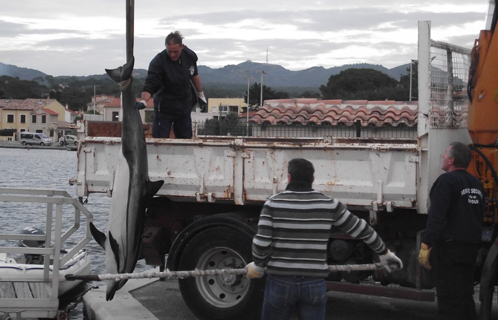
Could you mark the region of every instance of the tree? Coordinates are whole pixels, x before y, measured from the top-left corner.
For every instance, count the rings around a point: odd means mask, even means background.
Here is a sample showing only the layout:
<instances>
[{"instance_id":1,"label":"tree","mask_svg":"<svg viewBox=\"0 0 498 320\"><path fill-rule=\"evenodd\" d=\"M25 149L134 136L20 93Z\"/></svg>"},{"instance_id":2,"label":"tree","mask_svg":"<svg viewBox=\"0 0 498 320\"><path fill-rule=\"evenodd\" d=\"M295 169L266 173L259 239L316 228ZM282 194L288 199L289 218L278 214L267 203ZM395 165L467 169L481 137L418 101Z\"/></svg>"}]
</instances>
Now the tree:
<instances>
[{"instance_id":1,"label":"tree","mask_svg":"<svg viewBox=\"0 0 498 320\"><path fill-rule=\"evenodd\" d=\"M319 99L321 96L319 92L317 92L310 90L306 90L308 91L305 91L298 97L303 98L314 98Z\"/></svg>"},{"instance_id":2,"label":"tree","mask_svg":"<svg viewBox=\"0 0 498 320\"><path fill-rule=\"evenodd\" d=\"M61 93L59 102L63 105L68 105L73 110L86 110L86 106L89 101L89 97L85 93L84 91L79 88L72 86L67 87L63 88Z\"/></svg>"},{"instance_id":3,"label":"tree","mask_svg":"<svg viewBox=\"0 0 498 320\"><path fill-rule=\"evenodd\" d=\"M281 99L285 99L289 98L289 94L287 92L279 91L274 90L270 87L263 85L263 100ZM254 83L250 88L249 92L250 106L259 106L261 98L261 83ZM247 90L244 95L244 100L247 101Z\"/></svg>"},{"instance_id":4,"label":"tree","mask_svg":"<svg viewBox=\"0 0 498 320\"><path fill-rule=\"evenodd\" d=\"M41 98L48 90L48 88L44 86L39 84L35 81L21 80L16 77L16 78L8 76L0 76L0 96L5 99L16 99L37 98Z\"/></svg>"},{"instance_id":5,"label":"tree","mask_svg":"<svg viewBox=\"0 0 498 320\"><path fill-rule=\"evenodd\" d=\"M91 109L87 110L83 113L88 114L93 114L100 115L100 112L97 110L96 110Z\"/></svg>"},{"instance_id":6,"label":"tree","mask_svg":"<svg viewBox=\"0 0 498 320\"><path fill-rule=\"evenodd\" d=\"M393 93L392 89L398 87L398 81L379 71L372 69L358 69L353 68L342 71L336 75L332 75L329 79L327 85L320 86L320 90L324 99L342 99L344 100L359 99L378 100L393 99L393 97L388 95Z\"/></svg>"}]
</instances>

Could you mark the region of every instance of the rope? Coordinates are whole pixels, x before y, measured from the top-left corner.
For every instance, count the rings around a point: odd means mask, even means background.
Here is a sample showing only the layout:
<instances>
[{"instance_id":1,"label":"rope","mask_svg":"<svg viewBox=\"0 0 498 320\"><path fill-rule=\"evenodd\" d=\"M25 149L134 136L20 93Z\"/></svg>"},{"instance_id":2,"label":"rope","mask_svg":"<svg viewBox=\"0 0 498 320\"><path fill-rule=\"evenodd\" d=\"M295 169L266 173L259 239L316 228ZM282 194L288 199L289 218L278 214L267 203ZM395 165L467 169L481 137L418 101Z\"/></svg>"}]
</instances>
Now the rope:
<instances>
[{"instance_id":1,"label":"rope","mask_svg":"<svg viewBox=\"0 0 498 320\"><path fill-rule=\"evenodd\" d=\"M123 92L129 87L132 81L132 78L131 77L119 83L120 91Z\"/></svg>"},{"instance_id":2,"label":"rope","mask_svg":"<svg viewBox=\"0 0 498 320\"><path fill-rule=\"evenodd\" d=\"M248 272L246 268L237 269L231 268L227 268L223 269L201 270L197 269L190 271L163 271L165 272L148 271L141 273L106 274L98 275L80 276L66 275L66 280L114 280L116 281L128 279L161 278L168 279L182 279L190 277L225 275L244 275ZM339 265L329 265L329 272L350 272L359 271L378 270L384 267L379 263L375 263L373 264L361 264Z\"/></svg>"}]
</instances>

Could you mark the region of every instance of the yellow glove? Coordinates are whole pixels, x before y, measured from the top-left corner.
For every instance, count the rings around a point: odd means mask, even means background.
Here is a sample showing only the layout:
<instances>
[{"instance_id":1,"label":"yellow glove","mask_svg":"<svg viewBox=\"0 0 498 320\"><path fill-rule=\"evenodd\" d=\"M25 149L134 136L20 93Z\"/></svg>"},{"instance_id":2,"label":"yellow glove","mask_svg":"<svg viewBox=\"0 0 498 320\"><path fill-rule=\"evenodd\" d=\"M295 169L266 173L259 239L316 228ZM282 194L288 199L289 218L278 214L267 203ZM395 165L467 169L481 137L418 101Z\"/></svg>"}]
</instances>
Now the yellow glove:
<instances>
[{"instance_id":1,"label":"yellow glove","mask_svg":"<svg viewBox=\"0 0 498 320\"><path fill-rule=\"evenodd\" d=\"M247 270L246 279L260 278L264 276L264 268L263 268L256 266L254 262L251 262L246 266Z\"/></svg>"},{"instance_id":2,"label":"yellow glove","mask_svg":"<svg viewBox=\"0 0 498 320\"><path fill-rule=\"evenodd\" d=\"M432 247L430 248L424 243L421 244L421 250L420 248L418 259L421 266L429 270L432 268L429 262L429 258Z\"/></svg>"}]
</instances>

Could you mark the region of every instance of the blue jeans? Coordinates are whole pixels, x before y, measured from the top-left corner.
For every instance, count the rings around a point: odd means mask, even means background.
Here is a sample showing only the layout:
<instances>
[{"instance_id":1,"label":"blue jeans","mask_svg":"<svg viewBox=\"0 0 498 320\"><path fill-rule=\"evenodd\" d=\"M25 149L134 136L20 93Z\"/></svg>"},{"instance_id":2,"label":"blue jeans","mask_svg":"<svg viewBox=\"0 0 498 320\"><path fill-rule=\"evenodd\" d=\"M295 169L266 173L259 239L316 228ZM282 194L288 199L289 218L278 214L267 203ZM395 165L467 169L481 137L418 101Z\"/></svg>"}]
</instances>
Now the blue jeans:
<instances>
[{"instance_id":1,"label":"blue jeans","mask_svg":"<svg viewBox=\"0 0 498 320\"><path fill-rule=\"evenodd\" d=\"M297 277L268 275L266 283L262 315L261 320L289 320L292 310L295 306L299 320L324 320L327 300L325 280L323 278L307 277Z\"/></svg>"},{"instance_id":2,"label":"blue jeans","mask_svg":"<svg viewBox=\"0 0 498 320\"><path fill-rule=\"evenodd\" d=\"M152 133L152 137L157 138L170 138L170 132L172 125L174 130L175 138L192 139L192 130L191 117L190 113L186 116L173 119L166 117L163 113L159 112L155 112L153 119Z\"/></svg>"}]
</instances>

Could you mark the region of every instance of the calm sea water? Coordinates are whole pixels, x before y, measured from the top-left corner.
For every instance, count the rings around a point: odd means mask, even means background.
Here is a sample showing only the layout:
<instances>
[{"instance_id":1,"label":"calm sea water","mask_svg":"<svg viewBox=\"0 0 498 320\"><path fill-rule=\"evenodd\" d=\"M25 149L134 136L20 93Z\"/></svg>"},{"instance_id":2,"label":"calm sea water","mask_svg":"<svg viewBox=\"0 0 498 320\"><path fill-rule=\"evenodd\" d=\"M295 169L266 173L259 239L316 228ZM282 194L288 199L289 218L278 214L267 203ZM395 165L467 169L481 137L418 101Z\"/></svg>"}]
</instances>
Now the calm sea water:
<instances>
[{"instance_id":1,"label":"calm sea water","mask_svg":"<svg viewBox=\"0 0 498 320\"><path fill-rule=\"evenodd\" d=\"M77 153L73 151L40 149L18 149L0 148L0 188L17 188L61 190L65 191L76 198L76 186L69 186L69 180L76 178L77 158ZM34 204L0 202L0 216L2 220L0 227L0 233L18 233L22 228L31 226L45 230L46 205ZM85 207L92 213L95 226L102 231L107 230L107 222L111 199L104 194L91 194ZM88 244L86 249L91 257L93 274L105 274L105 255L103 249L93 240ZM65 309L67 305L71 305L90 285L95 286L104 285L104 282L94 282L79 287L73 294L62 299L60 309ZM69 238L63 247L70 248L81 239L86 231L85 225L86 221L82 218L81 226L77 233ZM63 232L72 226L74 214L72 206L64 206L64 228ZM85 319L82 302L69 315L69 319ZM148 269L141 260L137 263L136 271Z\"/></svg>"}]
</instances>

